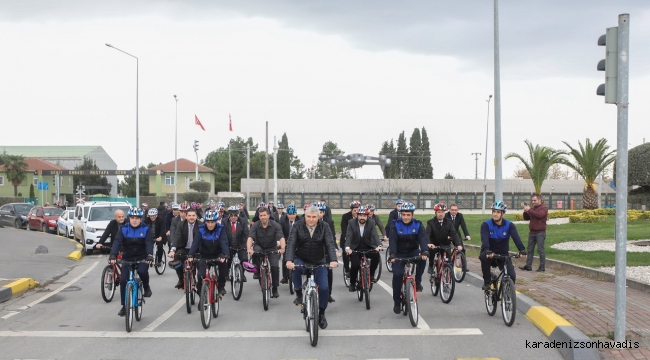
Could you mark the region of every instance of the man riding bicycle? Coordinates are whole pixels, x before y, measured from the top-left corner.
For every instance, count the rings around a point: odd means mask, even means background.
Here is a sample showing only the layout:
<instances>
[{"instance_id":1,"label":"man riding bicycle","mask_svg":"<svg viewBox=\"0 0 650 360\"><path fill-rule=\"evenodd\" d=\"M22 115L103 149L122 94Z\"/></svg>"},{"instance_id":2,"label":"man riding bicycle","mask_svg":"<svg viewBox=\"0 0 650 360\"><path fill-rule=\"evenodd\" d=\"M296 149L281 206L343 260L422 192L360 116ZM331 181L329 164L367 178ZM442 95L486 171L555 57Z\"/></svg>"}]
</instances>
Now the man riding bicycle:
<instances>
[{"instance_id":1,"label":"man riding bicycle","mask_svg":"<svg viewBox=\"0 0 650 360\"><path fill-rule=\"evenodd\" d=\"M350 203L350 211L346 213L342 216L341 223L341 229L340 246L345 249L347 231L347 227L350 220L356 219L357 215L358 208L360 207L360 202L355 200ZM346 253L344 253L343 258L344 268L346 273L349 273L349 259Z\"/></svg>"},{"instance_id":2,"label":"man riding bicycle","mask_svg":"<svg viewBox=\"0 0 650 360\"><path fill-rule=\"evenodd\" d=\"M462 244L458 234L451 220L444 216L447 210L447 206L443 203L439 203L434 206L434 209L436 216L428 221L426 229L427 237L429 243L428 246L431 250L429 251L430 255L429 268L428 272L432 275L434 264L434 255L438 252L447 254L447 259L451 260L451 253L446 252L445 247L449 247L453 243L459 251L462 250Z\"/></svg>"},{"instance_id":3,"label":"man riding bicycle","mask_svg":"<svg viewBox=\"0 0 650 360\"><path fill-rule=\"evenodd\" d=\"M148 210L148 218L144 220L145 224L151 227L153 234L154 241L157 248L155 261L154 264L157 268L159 266L165 253L164 249L164 245L167 241L167 239L164 230L164 223L163 219L158 217L158 212L157 208L152 208Z\"/></svg>"},{"instance_id":4,"label":"man riding bicycle","mask_svg":"<svg viewBox=\"0 0 650 360\"><path fill-rule=\"evenodd\" d=\"M490 290L491 274L490 267L494 265L498 266L501 271L504 268L505 260L492 260L493 254L504 255L509 255L509 239L512 238L519 251L520 256L526 257L527 253L514 224L503 217L507 209L506 204L502 201L497 201L491 205L492 213L492 218L482 223L480 232L482 244L480 258L484 283L482 290ZM511 262L508 262L508 274L516 283L516 276L514 267Z\"/></svg>"},{"instance_id":5,"label":"man riding bicycle","mask_svg":"<svg viewBox=\"0 0 650 360\"><path fill-rule=\"evenodd\" d=\"M404 261L397 262L393 259L397 257L402 258L421 256L421 260L417 262L417 269L415 278L416 282L417 291L422 291L423 288L421 284L424 268L428 254L428 248L426 232L424 227L421 222L413 217L415 206L410 203L405 202L401 204L400 211L401 216L394 223L389 236L389 242L391 262L393 262L393 278L392 282L394 306L393 310L396 314L400 314L401 296L401 288L404 271Z\"/></svg>"},{"instance_id":6,"label":"man riding bicycle","mask_svg":"<svg viewBox=\"0 0 650 360\"><path fill-rule=\"evenodd\" d=\"M203 259L212 259L221 258L218 267L218 287L219 295L226 295L225 289L226 275L228 271L226 260L229 256L228 239L223 225L218 222L218 211L209 209L204 213L204 224L199 225L198 238L193 242L188 254L188 260L192 260L195 254L199 253ZM197 269L198 273L198 280L196 284L197 289L197 293L201 294L201 290L202 282L206 272L206 262L199 262ZM201 311L201 305L199 305L199 311Z\"/></svg>"},{"instance_id":7,"label":"man riding bicycle","mask_svg":"<svg viewBox=\"0 0 650 360\"><path fill-rule=\"evenodd\" d=\"M319 221L323 222L329 226L332 234L335 234L335 229L333 220L326 215L327 207L325 203L320 202L316 202L312 204L319 209ZM328 271L329 298L328 301L330 303L335 302L335 299L331 296L333 288L333 272L331 268L329 268ZM340 250L337 243L334 242L337 254L337 257L341 255ZM325 261L329 262L337 259L329 259L329 258Z\"/></svg>"},{"instance_id":8,"label":"man riding bicycle","mask_svg":"<svg viewBox=\"0 0 650 360\"><path fill-rule=\"evenodd\" d=\"M139 261L146 259L146 263L137 264L137 272L143 284L144 290L144 297L150 297L152 293L149 283L148 267L153 261L153 232L150 227L142 222L142 218L144 214L143 210L139 208L131 208L128 212L129 222L124 224L118 232L113 242L109 258L110 264L115 264L118 253L122 250L123 252L122 259L126 262L122 264L121 274L129 274L129 265L125 263ZM121 310L118 312L118 316L125 316L125 288L128 281L128 276L122 276L120 283Z\"/></svg>"},{"instance_id":9,"label":"man riding bicycle","mask_svg":"<svg viewBox=\"0 0 650 360\"><path fill-rule=\"evenodd\" d=\"M401 199L397 199L395 205L395 209L392 210L389 214L388 220L385 229L385 233L389 235L390 237L391 230L394 225L394 223L400 216L400 209L402 205L405 202Z\"/></svg>"},{"instance_id":10,"label":"man riding bicycle","mask_svg":"<svg viewBox=\"0 0 650 360\"><path fill-rule=\"evenodd\" d=\"M324 223L319 221L319 208L312 206L306 210L304 220L300 220L291 230L287 247L286 261L288 269L293 270L292 279L296 293L295 305L302 305L302 276L308 271L303 267L295 269L295 265L303 265L307 263L314 265L325 265L328 258L330 268L335 268L339 265L336 259L336 249L334 243L334 238L329 227ZM324 330L328 325L325 316L325 311L328 305L329 292L327 276L327 270L323 267L319 267L313 270L314 278L319 290L319 327Z\"/></svg>"},{"instance_id":11,"label":"man riding bicycle","mask_svg":"<svg viewBox=\"0 0 650 360\"><path fill-rule=\"evenodd\" d=\"M378 215L375 214L376 207L372 204L368 204L364 207L366 207L369 213L368 214L368 220L372 220L379 229L379 232L381 233L381 237L380 241L381 240L387 241L387 235L385 229L385 228Z\"/></svg>"},{"instance_id":12,"label":"man riding bicycle","mask_svg":"<svg viewBox=\"0 0 650 360\"><path fill-rule=\"evenodd\" d=\"M197 219L197 214L195 208L186 209L186 218L178 223L175 230L171 251L169 253L169 257L174 259L176 261L183 261L183 256L188 254L194 241L199 239L199 223ZM184 270L182 265L175 269L179 280L174 288L181 289L184 287ZM181 215L183 210L181 206Z\"/></svg>"},{"instance_id":13,"label":"man riding bicycle","mask_svg":"<svg viewBox=\"0 0 650 360\"><path fill-rule=\"evenodd\" d=\"M285 253L285 239L280 225L274 221L270 220L270 212L268 208L263 207L258 210L259 221L254 223L250 229L247 244L248 254L252 255L252 259L254 264L258 270L254 275L254 279L259 279L259 269L262 258L258 255L254 255L255 252L269 252L278 251L276 252L267 254L271 268L272 286L272 293L271 297L278 299L279 295L277 288L279 285L279 264L280 254ZM253 248L253 241L256 243Z\"/></svg>"},{"instance_id":14,"label":"man riding bicycle","mask_svg":"<svg viewBox=\"0 0 650 360\"><path fill-rule=\"evenodd\" d=\"M360 251L376 250L377 252L371 252L365 255L371 260L370 268L370 272L373 284L376 281L375 276L375 272L381 260L379 253L381 250L381 242L379 239L374 221L369 219L369 210L363 206L358 209L357 218L349 221L347 229L346 242L345 250L349 257L350 261L350 282L349 291L352 292L356 291L356 284L359 271L362 254L358 253L353 253L353 250Z\"/></svg>"},{"instance_id":15,"label":"man riding bicycle","mask_svg":"<svg viewBox=\"0 0 650 360\"><path fill-rule=\"evenodd\" d=\"M286 214L280 219L280 223L285 239L288 239L292 228L301 218L297 213L296 205L292 204L289 204L286 209ZM289 279L289 271L286 267L286 251L283 255L283 267L281 284L286 284L292 279Z\"/></svg>"},{"instance_id":16,"label":"man riding bicycle","mask_svg":"<svg viewBox=\"0 0 650 360\"><path fill-rule=\"evenodd\" d=\"M222 224L225 228L226 234L229 240L229 244L231 248L239 249L238 254L240 261L248 261L246 249L246 243L249 236L249 229L246 222L242 222L239 215L239 207L235 205L228 208L227 212L229 217L222 219ZM244 274L242 272L242 282L246 282L247 280ZM228 267L231 265L229 260Z\"/></svg>"}]
</instances>

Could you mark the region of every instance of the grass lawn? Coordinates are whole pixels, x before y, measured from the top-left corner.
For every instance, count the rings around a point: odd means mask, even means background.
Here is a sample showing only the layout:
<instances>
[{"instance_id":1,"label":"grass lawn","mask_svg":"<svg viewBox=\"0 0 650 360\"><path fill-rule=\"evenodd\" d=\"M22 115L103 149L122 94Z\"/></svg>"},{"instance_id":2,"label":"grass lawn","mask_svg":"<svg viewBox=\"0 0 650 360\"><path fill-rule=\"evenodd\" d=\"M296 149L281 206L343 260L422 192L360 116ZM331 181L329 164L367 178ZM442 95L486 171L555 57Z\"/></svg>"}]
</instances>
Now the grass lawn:
<instances>
[{"instance_id":1,"label":"grass lawn","mask_svg":"<svg viewBox=\"0 0 650 360\"><path fill-rule=\"evenodd\" d=\"M576 251L556 250L551 248L552 245L563 242L572 241L605 240L614 240L615 228L614 216L608 216L606 221L601 223L576 223L548 226L545 247L547 258L568 262L590 267L615 266L615 252L599 251ZM650 239L650 221L642 220L628 222L628 240ZM479 231L481 223L490 217L487 215L468 215L464 215L472 240L469 244L480 245L480 236ZM650 266L650 253L635 253L627 252L627 266ZM516 224L518 231L525 246L527 246L528 224ZM334 214L333 218L336 229L340 232L341 215ZM416 210L415 216L425 224L432 216L427 214L424 218L419 218ZM385 226L388 215L379 215ZM510 250L516 250L515 243L511 242Z\"/></svg>"}]
</instances>

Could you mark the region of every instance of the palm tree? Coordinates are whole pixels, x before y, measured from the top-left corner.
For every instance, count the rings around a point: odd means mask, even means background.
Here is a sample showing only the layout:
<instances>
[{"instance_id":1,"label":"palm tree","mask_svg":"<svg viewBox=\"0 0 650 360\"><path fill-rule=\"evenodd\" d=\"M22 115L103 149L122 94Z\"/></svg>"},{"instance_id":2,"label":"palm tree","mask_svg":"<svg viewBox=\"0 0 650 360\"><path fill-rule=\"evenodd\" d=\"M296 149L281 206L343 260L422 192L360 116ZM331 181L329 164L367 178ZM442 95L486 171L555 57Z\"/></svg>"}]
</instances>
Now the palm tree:
<instances>
[{"instance_id":1,"label":"palm tree","mask_svg":"<svg viewBox=\"0 0 650 360\"><path fill-rule=\"evenodd\" d=\"M573 158L573 163L565 159L563 164L573 169L585 182L585 188L583 192L583 209L596 209L599 207L598 200L598 195L595 188L595 181L598 175L606 168L615 161L615 150L609 150L606 139L602 138L594 144L587 138L584 146L579 141L579 150L572 147L566 142L563 143L570 149L569 153Z\"/></svg>"},{"instance_id":2,"label":"palm tree","mask_svg":"<svg viewBox=\"0 0 650 360\"><path fill-rule=\"evenodd\" d=\"M555 164L562 163L565 152L560 150L556 150L549 147L537 145L533 145L529 140L525 140L525 144L527 145L529 152L529 160L520 155L515 153L508 153L504 159L515 158L520 160L529 174L534 186L536 194L540 194L542 185L544 181L548 176L550 168Z\"/></svg>"},{"instance_id":3,"label":"palm tree","mask_svg":"<svg viewBox=\"0 0 650 360\"><path fill-rule=\"evenodd\" d=\"M17 187L23 182L27 176L26 170L28 165L24 160L23 156L19 155L4 155L4 164L8 181L10 181L14 187L14 197L17 197L18 192Z\"/></svg>"}]
</instances>

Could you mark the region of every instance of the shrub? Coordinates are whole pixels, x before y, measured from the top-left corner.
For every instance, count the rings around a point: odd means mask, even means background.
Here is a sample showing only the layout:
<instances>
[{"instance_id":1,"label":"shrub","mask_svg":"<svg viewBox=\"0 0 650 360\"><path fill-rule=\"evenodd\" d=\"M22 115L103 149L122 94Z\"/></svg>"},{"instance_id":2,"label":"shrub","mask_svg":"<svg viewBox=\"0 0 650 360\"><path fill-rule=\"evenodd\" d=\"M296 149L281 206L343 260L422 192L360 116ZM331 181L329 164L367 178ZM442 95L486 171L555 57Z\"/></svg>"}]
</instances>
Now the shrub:
<instances>
[{"instance_id":1,"label":"shrub","mask_svg":"<svg viewBox=\"0 0 650 360\"><path fill-rule=\"evenodd\" d=\"M31 185L30 183L29 196L31 198L33 198L37 197L35 195L35 191L33 183Z\"/></svg>"},{"instance_id":2,"label":"shrub","mask_svg":"<svg viewBox=\"0 0 650 360\"><path fill-rule=\"evenodd\" d=\"M588 223L603 222L605 221L607 216L605 215L582 214L576 214L574 215L570 215L569 218L569 222L572 223Z\"/></svg>"},{"instance_id":3,"label":"shrub","mask_svg":"<svg viewBox=\"0 0 650 360\"><path fill-rule=\"evenodd\" d=\"M187 202L189 203L194 202L203 203L208 199L209 195L208 193L204 192L187 192L183 194L183 199Z\"/></svg>"},{"instance_id":4,"label":"shrub","mask_svg":"<svg viewBox=\"0 0 650 360\"><path fill-rule=\"evenodd\" d=\"M195 181L190 183L189 187L197 192L210 193L211 189L211 185L209 182L201 181Z\"/></svg>"}]
</instances>

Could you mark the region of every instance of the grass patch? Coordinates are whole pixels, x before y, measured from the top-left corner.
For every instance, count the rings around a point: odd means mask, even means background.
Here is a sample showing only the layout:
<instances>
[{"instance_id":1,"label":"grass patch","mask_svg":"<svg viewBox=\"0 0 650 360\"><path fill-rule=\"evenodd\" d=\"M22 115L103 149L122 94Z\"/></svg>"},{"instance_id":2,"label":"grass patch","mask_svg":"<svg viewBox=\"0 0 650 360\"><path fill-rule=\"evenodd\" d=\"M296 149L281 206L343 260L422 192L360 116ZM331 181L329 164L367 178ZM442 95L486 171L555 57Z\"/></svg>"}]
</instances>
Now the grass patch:
<instances>
[{"instance_id":1,"label":"grass patch","mask_svg":"<svg viewBox=\"0 0 650 360\"><path fill-rule=\"evenodd\" d=\"M580 300L575 297L571 298L561 297L556 297L552 300L558 301L562 301L567 303L571 305L575 311L582 309L591 310L590 306L583 305L584 301Z\"/></svg>"}]
</instances>

